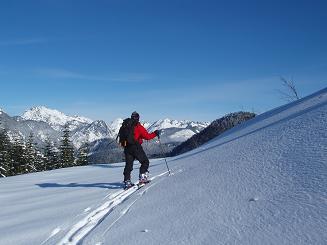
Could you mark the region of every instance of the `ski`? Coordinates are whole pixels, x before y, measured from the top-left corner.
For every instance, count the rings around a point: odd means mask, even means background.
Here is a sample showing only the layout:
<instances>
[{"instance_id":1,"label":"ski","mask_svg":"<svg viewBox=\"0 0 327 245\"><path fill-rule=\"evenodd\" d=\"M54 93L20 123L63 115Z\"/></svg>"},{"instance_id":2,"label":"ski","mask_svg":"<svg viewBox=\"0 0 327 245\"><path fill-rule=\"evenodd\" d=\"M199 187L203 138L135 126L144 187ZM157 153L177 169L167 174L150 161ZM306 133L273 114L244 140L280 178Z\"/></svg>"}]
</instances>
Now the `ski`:
<instances>
[{"instance_id":1,"label":"ski","mask_svg":"<svg viewBox=\"0 0 327 245\"><path fill-rule=\"evenodd\" d=\"M138 182L137 184L132 183L130 186L122 188L125 190L125 191L135 187L137 188L137 190L141 188L152 181L148 180L145 182L140 182L142 183Z\"/></svg>"},{"instance_id":2,"label":"ski","mask_svg":"<svg viewBox=\"0 0 327 245\"><path fill-rule=\"evenodd\" d=\"M147 181L139 183L137 185L138 188L136 189L139 189L146 185L147 184L151 182L152 181L148 180Z\"/></svg>"},{"instance_id":3,"label":"ski","mask_svg":"<svg viewBox=\"0 0 327 245\"><path fill-rule=\"evenodd\" d=\"M129 184L125 183L124 189L125 191L130 189L136 185L130 181L127 183Z\"/></svg>"},{"instance_id":4,"label":"ski","mask_svg":"<svg viewBox=\"0 0 327 245\"><path fill-rule=\"evenodd\" d=\"M128 190L136 185L134 183L130 184L132 185L126 186L122 189L127 190Z\"/></svg>"}]
</instances>

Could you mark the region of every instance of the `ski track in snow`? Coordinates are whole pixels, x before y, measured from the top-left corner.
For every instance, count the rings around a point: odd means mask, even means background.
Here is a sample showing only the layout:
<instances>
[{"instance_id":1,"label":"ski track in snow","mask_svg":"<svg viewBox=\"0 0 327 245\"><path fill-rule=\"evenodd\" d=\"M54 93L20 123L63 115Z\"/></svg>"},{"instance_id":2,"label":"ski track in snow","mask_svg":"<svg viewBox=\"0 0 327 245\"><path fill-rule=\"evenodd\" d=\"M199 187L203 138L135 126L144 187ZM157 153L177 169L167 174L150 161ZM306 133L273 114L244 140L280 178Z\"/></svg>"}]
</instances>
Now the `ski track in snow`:
<instances>
[{"instance_id":1,"label":"ski track in snow","mask_svg":"<svg viewBox=\"0 0 327 245\"><path fill-rule=\"evenodd\" d=\"M110 224L108 228L104 231L102 235L104 236L114 225L117 221L118 221L126 214L127 214L135 202L137 202L148 190L154 186L159 183L159 181L157 182L152 184L142 189L140 193L138 193L138 196L140 196L136 199L122 211L120 216L114 221Z\"/></svg>"},{"instance_id":2,"label":"ski track in snow","mask_svg":"<svg viewBox=\"0 0 327 245\"><path fill-rule=\"evenodd\" d=\"M72 226L68 232L58 244L63 245L71 245L80 244L85 237L99 224L114 210L116 206L117 206L126 200L134 193L138 190L138 186L137 185L127 190L122 190L106 196L110 199L104 203L96 209L88 214L87 216ZM122 216L128 212L131 207L138 199L138 198L134 201L123 211L121 216L115 221L112 224L107 230L119 220ZM151 181L168 173L167 171L155 176L150 179ZM59 232L60 230L54 234L53 234L43 243L47 242L50 238ZM139 194L143 195L150 186L143 191Z\"/></svg>"},{"instance_id":3,"label":"ski track in snow","mask_svg":"<svg viewBox=\"0 0 327 245\"><path fill-rule=\"evenodd\" d=\"M62 228L58 227L54 229L49 237L41 243L41 245L45 244L53 237L61 231L61 229Z\"/></svg>"},{"instance_id":4,"label":"ski track in snow","mask_svg":"<svg viewBox=\"0 0 327 245\"><path fill-rule=\"evenodd\" d=\"M162 179L154 183L152 183L141 190L138 194L139 197L137 198L122 211L121 212L118 218L111 223L102 234L103 240L105 236L110 230L124 215L128 213L133 205L145 194L148 190L156 185L161 181L164 179ZM183 170L182 169L178 169L174 174L177 174L183 172ZM105 244L104 241L100 241L102 242L97 242L96 245L99 244L97 245ZM156 176L154 177L159 177L169 172L166 172ZM147 232L150 231L146 229L141 232ZM171 177L173 175L173 173L171 173Z\"/></svg>"}]
</instances>

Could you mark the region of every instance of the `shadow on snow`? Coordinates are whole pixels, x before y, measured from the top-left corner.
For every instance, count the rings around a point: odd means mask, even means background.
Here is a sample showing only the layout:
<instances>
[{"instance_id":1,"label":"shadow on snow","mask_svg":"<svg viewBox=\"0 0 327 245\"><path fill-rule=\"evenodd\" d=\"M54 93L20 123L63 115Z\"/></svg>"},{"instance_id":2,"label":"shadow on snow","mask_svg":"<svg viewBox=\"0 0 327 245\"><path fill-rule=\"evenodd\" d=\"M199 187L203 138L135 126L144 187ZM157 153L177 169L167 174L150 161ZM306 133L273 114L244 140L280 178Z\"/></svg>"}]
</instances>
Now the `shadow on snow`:
<instances>
[{"instance_id":1,"label":"shadow on snow","mask_svg":"<svg viewBox=\"0 0 327 245\"><path fill-rule=\"evenodd\" d=\"M35 184L38 186L42 188L59 188L63 187L70 188L78 187L91 188L96 188L115 189L120 189L124 187L123 183L119 182L115 182L113 183L95 183L89 184L73 183L65 184L51 183L47 183Z\"/></svg>"},{"instance_id":2,"label":"shadow on snow","mask_svg":"<svg viewBox=\"0 0 327 245\"><path fill-rule=\"evenodd\" d=\"M121 164L117 165L118 164L91 164L93 165L88 165L92 167L108 168L122 168L125 166Z\"/></svg>"}]
</instances>

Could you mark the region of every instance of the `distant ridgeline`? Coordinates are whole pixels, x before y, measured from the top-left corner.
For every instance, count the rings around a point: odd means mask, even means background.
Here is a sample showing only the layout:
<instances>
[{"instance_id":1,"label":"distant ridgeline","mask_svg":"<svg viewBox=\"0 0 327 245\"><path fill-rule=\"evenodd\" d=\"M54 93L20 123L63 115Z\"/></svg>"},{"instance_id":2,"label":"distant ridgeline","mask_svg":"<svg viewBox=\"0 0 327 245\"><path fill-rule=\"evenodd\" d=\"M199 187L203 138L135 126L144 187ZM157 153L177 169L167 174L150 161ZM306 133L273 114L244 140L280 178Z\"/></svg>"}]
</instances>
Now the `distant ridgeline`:
<instances>
[{"instance_id":1,"label":"distant ridgeline","mask_svg":"<svg viewBox=\"0 0 327 245\"><path fill-rule=\"evenodd\" d=\"M170 154L170 156L175 156L186 152L196 148L214 138L217 136L241 123L253 118L256 116L254 113L246 112L235 112L237 113L232 113L225 116L212 122L210 125L181 144L174 148Z\"/></svg>"}]
</instances>

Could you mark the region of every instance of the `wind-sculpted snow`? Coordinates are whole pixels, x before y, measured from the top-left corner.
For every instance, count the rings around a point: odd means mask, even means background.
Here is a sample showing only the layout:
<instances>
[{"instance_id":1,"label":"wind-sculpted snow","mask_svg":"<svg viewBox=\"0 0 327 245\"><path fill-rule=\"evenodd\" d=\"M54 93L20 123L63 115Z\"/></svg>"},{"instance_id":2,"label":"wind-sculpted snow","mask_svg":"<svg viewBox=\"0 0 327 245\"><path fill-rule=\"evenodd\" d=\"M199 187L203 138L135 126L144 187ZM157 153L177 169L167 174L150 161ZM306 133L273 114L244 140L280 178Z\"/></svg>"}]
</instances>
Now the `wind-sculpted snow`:
<instances>
[{"instance_id":1,"label":"wind-sculpted snow","mask_svg":"<svg viewBox=\"0 0 327 245\"><path fill-rule=\"evenodd\" d=\"M313 244L324 245L327 240L327 132L327 88L313 95L263 114L239 126L229 130L196 149L178 156L167 159L172 175L165 174L154 179L149 186L124 197L122 189L122 175L124 164L118 163L109 165L103 164L50 171L0 179L0 244L80 244L91 245L120 244L124 245L165 244L259 244L297 244L302 245ZM167 171L164 159L151 160L150 167L150 176L157 176ZM137 180L139 164L135 161L132 180Z\"/></svg>"}]
</instances>

